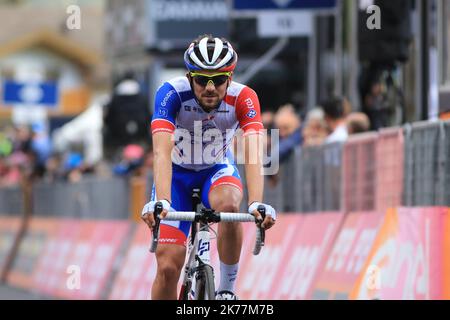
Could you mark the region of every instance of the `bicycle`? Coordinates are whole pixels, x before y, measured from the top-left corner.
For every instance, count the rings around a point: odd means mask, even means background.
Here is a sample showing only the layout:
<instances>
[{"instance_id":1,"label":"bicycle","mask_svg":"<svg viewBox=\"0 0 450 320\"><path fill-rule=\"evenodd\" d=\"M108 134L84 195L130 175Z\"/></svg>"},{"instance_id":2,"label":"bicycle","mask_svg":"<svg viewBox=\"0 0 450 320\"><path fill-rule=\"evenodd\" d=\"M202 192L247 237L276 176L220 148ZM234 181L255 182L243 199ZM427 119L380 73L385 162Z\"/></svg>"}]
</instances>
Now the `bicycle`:
<instances>
[{"instance_id":1,"label":"bicycle","mask_svg":"<svg viewBox=\"0 0 450 320\"><path fill-rule=\"evenodd\" d=\"M257 227L256 238L253 254L257 256L260 252L265 240L265 230L260 226L265 217L265 209L262 205L257 208L262 218L256 219L253 215L246 213L230 213L216 212L210 209L201 208L200 189L193 189L192 198L193 212L169 212L164 219L171 221L192 221L191 230L189 238L187 254L188 258L185 264L182 283L179 295L179 300L189 300L189 294L191 291L194 278L195 280L195 289L194 300L215 300L215 293L214 272L213 268L210 264L210 224L221 222L255 222ZM163 211L162 203L156 202L154 212L155 224L152 230L152 240L150 250L152 253L156 252L159 239L159 227L161 219L159 215Z\"/></svg>"}]
</instances>

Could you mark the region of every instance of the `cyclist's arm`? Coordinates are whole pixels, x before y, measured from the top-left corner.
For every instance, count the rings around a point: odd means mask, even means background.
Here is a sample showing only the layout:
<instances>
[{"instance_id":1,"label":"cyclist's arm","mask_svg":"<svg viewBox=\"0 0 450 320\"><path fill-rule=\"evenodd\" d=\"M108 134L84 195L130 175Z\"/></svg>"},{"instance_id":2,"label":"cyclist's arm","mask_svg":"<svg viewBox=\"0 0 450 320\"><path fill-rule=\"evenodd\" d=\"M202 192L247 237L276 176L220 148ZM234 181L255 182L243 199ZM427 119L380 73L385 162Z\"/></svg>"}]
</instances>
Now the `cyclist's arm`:
<instances>
[{"instance_id":1,"label":"cyclist's arm","mask_svg":"<svg viewBox=\"0 0 450 320\"><path fill-rule=\"evenodd\" d=\"M178 94L175 90L172 85L166 82L158 90L155 97L155 104L154 113L151 125L153 143L154 161L154 179L156 191L156 196L158 200L166 199L171 203L172 160L171 155L174 144L172 136L175 130L175 119L181 107L181 102Z\"/></svg>"},{"instance_id":2,"label":"cyclist's arm","mask_svg":"<svg viewBox=\"0 0 450 320\"><path fill-rule=\"evenodd\" d=\"M153 134L154 169L154 179L156 191L157 199L160 200L165 199L171 202L171 192L172 170L172 163L171 154L174 143L173 144L172 134L167 132L157 132Z\"/></svg>"},{"instance_id":3,"label":"cyclist's arm","mask_svg":"<svg viewBox=\"0 0 450 320\"><path fill-rule=\"evenodd\" d=\"M262 173L262 134L263 124L262 126L260 107L258 96L253 90L246 86L240 93L236 102L236 112L240 127L244 132L245 168L245 173L247 182L247 186L249 198L249 204L255 201L262 202L264 183L264 179Z\"/></svg>"},{"instance_id":4,"label":"cyclist's arm","mask_svg":"<svg viewBox=\"0 0 450 320\"><path fill-rule=\"evenodd\" d=\"M258 134L253 134L244 136L245 152L245 172L247 185L248 197L248 206L253 202L262 202L263 198L264 183L264 179L262 173L262 160L260 156L261 152L262 140L262 136Z\"/></svg>"}]
</instances>

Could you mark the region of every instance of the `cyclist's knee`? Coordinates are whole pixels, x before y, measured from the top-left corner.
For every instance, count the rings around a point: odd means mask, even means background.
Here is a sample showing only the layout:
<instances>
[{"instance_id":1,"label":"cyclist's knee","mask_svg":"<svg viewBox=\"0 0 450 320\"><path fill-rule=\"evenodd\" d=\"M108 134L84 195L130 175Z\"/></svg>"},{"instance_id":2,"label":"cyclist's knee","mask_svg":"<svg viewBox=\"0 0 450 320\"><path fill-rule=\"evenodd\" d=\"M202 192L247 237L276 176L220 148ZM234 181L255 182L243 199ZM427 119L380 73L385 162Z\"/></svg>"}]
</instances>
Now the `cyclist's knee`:
<instances>
[{"instance_id":1,"label":"cyclist's knee","mask_svg":"<svg viewBox=\"0 0 450 320\"><path fill-rule=\"evenodd\" d=\"M183 267L184 259L185 248L175 245L169 245L157 251L157 264L158 266L157 275L165 281L178 281L179 276Z\"/></svg>"},{"instance_id":2,"label":"cyclist's knee","mask_svg":"<svg viewBox=\"0 0 450 320\"><path fill-rule=\"evenodd\" d=\"M228 199L225 199L217 201L213 206L212 204L212 206L215 211L222 212L238 212L239 210L239 203L237 202L231 202L226 200Z\"/></svg>"},{"instance_id":3,"label":"cyclist's knee","mask_svg":"<svg viewBox=\"0 0 450 320\"><path fill-rule=\"evenodd\" d=\"M239 212L240 203L242 199L242 194L240 190L236 188L228 186L221 186L212 190L209 195L209 201L213 210L223 212Z\"/></svg>"}]
</instances>

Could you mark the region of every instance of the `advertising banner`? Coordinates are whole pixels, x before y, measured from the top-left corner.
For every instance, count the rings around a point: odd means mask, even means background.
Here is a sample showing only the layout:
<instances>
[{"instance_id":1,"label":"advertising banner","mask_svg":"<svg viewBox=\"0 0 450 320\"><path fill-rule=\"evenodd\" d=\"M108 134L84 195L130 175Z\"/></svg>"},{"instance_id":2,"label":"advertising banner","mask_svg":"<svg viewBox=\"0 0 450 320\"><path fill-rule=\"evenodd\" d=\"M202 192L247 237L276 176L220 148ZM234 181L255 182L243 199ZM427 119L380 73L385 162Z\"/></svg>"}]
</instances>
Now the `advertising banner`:
<instances>
[{"instance_id":1,"label":"advertising banner","mask_svg":"<svg viewBox=\"0 0 450 320\"><path fill-rule=\"evenodd\" d=\"M369 253L371 249L384 215L376 212L366 212L364 213L352 213L347 215L343 226L328 256L324 267L320 272L318 280L314 285L314 289L312 299L335 299L339 300L344 299L348 299L348 296L360 274Z\"/></svg>"},{"instance_id":2,"label":"advertising banner","mask_svg":"<svg viewBox=\"0 0 450 320\"><path fill-rule=\"evenodd\" d=\"M151 233L148 226L143 223L138 223L134 235L127 250L119 271L115 279L109 298L115 300L146 300L150 299L150 293L152 284L155 277L157 268L155 254L149 252L150 245Z\"/></svg>"},{"instance_id":3,"label":"advertising banner","mask_svg":"<svg viewBox=\"0 0 450 320\"><path fill-rule=\"evenodd\" d=\"M317 279L318 271L322 269L331 249L331 247L342 224L344 213L335 212L333 213L324 213L305 215L301 228L295 235L284 249L287 257L281 262L281 267L277 272L277 281L273 284L271 297L266 297L272 299L295 300L302 300L311 298L313 290L313 285Z\"/></svg>"},{"instance_id":4,"label":"advertising banner","mask_svg":"<svg viewBox=\"0 0 450 320\"><path fill-rule=\"evenodd\" d=\"M117 257L120 248L130 227L127 221L96 221L62 220L54 237L49 240L41 257L33 278L37 290L48 295L71 299L101 299L103 291L111 274L114 262Z\"/></svg>"},{"instance_id":5,"label":"advertising banner","mask_svg":"<svg viewBox=\"0 0 450 320\"><path fill-rule=\"evenodd\" d=\"M350 295L350 299L380 299L384 300L395 299L407 300L432 299L441 299L443 295L443 280L444 276L443 263L445 218L448 208L409 208L389 209L386 214L382 225L378 233L363 269Z\"/></svg>"}]
</instances>

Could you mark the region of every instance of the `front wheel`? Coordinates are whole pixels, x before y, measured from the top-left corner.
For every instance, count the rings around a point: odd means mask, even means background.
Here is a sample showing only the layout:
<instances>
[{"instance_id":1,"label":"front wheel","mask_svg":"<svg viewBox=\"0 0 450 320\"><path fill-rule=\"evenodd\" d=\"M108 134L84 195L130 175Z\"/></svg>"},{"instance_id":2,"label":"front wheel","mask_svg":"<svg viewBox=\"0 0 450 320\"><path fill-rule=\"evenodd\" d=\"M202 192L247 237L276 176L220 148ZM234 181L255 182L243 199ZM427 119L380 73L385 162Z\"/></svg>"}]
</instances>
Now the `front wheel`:
<instances>
[{"instance_id":1,"label":"front wheel","mask_svg":"<svg viewBox=\"0 0 450 320\"><path fill-rule=\"evenodd\" d=\"M195 300L215 300L215 289L213 269L210 265L205 265L197 271L196 283Z\"/></svg>"}]
</instances>

